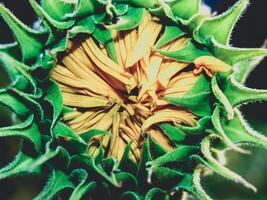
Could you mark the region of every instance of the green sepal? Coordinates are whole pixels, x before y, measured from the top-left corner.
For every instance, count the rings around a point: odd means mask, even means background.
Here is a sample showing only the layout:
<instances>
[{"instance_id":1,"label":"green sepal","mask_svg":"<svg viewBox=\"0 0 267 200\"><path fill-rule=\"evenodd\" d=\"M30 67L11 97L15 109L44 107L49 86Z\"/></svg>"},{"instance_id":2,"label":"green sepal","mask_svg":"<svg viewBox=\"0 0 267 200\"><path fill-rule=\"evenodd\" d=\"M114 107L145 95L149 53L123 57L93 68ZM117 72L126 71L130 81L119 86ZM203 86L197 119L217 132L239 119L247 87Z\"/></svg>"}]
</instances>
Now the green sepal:
<instances>
[{"instance_id":1,"label":"green sepal","mask_svg":"<svg viewBox=\"0 0 267 200\"><path fill-rule=\"evenodd\" d=\"M187 92L183 97L175 98L171 97L167 98L167 100L176 105L180 106L185 107L191 111L199 116L210 116L212 112L211 101L211 95L210 82L204 75L200 75L200 77L192 88L192 89Z\"/></svg>"},{"instance_id":2,"label":"green sepal","mask_svg":"<svg viewBox=\"0 0 267 200\"><path fill-rule=\"evenodd\" d=\"M190 127L192 126L187 126L179 125L178 123L177 127L187 135L198 135L203 134L203 132L211 127L211 120L210 116L206 116L201 118L197 121L197 122L196 126Z\"/></svg>"},{"instance_id":3,"label":"green sepal","mask_svg":"<svg viewBox=\"0 0 267 200\"><path fill-rule=\"evenodd\" d=\"M267 98L267 90L254 89L250 88L247 87L236 81L232 75L229 80L224 84L224 91L223 91L228 100L231 104L233 107L237 107L243 104L245 104L249 102L253 102L265 100L266 102Z\"/></svg>"},{"instance_id":4,"label":"green sepal","mask_svg":"<svg viewBox=\"0 0 267 200\"><path fill-rule=\"evenodd\" d=\"M240 62L235 65L234 69L234 73L233 75L235 80L240 83L244 84L247 79L249 75L256 67L256 66L260 64L260 62L265 58L263 57L257 57L255 58L247 59Z\"/></svg>"},{"instance_id":5,"label":"green sepal","mask_svg":"<svg viewBox=\"0 0 267 200\"><path fill-rule=\"evenodd\" d=\"M167 149L166 151L154 138L153 140L153 136L149 136L148 138L150 150L150 154L153 160L154 159L155 159L166 154L167 153Z\"/></svg>"},{"instance_id":6,"label":"green sepal","mask_svg":"<svg viewBox=\"0 0 267 200\"><path fill-rule=\"evenodd\" d=\"M132 143L128 143L130 144L127 144L124 150L124 152L118 168L124 171L129 172L133 174L136 174L138 169L138 167L136 163L129 157L131 149L131 147Z\"/></svg>"},{"instance_id":7,"label":"green sepal","mask_svg":"<svg viewBox=\"0 0 267 200\"><path fill-rule=\"evenodd\" d=\"M172 125L168 123L163 123L159 125L159 126L168 137L171 141L177 145L182 143L185 139L186 138L186 134L177 127Z\"/></svg>"},{"instance_id":8,"label":"green sepal","mask_svg":"<svg viewBox=\"0 0 267 200\"><path fill-rule=\"evenodd\" d=\"M17 114L19 118L24 118L28 116L31 112L29 108L22 102L17 98L12 95L5 90L1 90L3 91L0 91L0 102L1 104L6 106L12 110L13 112Z\"/></svg>"},{"instance_id":9,"label":"green sepal","mask_svg":"<svg viewBox=\"0 0 267 200\"><path fill-rule=\"evenodd\" d=\"M43 42L45 41L45 37L47 37L47 33L41 32L39 32L28 27L20 21L6 8L1 4L0 5L0 12L7 25L9 26L17 41L20 47L22 53L22 57L24 62L31 61L37 58L41 52L43 48Z\"/></svg>"},{"instance_id":10,"label":"green sepal","mask_svg":"<svg viewBox=\"0 0 267 200\"><path fill-rule=\"evenodd\" d=\"M33 168L28 166L31 166L35 161L35 159L29 156L28 156L22 152L19 152L16 156L14 161L13 161L6 166L0 169L0 180L4 179L8 177L15 176L22 174L29 173L38 173L40 172L40 168Z\"/></svg>"},{"instance_id":11,"label":"green sepal","mask_svg":"<svg viewBox=\"0 0 267 200\"><path fill-rule=\"evenodd\" d=\"M15 59L7 54L3 53L0 53L0 63L3 68L7 73L10 79L14 82L16 82L16 80L18 77L19 75L19 84L15 84L19 87L16 87L16 89L27 92L28 91L30 90L32 94L36 94L37 92L36 82L29 74L29 66L25 65L24 64L19 62Z\"/></svg>"},{"instance_id":12,"label":"green sepal","mask_svg":"<svg viewBox=\"0 0 267 200\"><path fill-rule=\"evenodd\" d=\"M231 120L226 120L222 118L221 121L222 127L229 138L233 143L237 144L241 144L250 145L250 144L262 147L267 148L267 139L264 135L260 134L256 131L251 128L242 116L239 110L238 109L234 109L235 113L235 117Z\"/></svg>"},{"instance_id":13,"label":"green sepal","mask_svg":"<svg viewBox=\"0 0 267 200\"><path fill-rule=\"evenodd\" d=\"M0 51L1 53L5 53L11 56L17 60L20 60L21 58L21 51L19 47L19 44L16 42L11 42L13 43L1 44L0 45Z\"/></svg>"},{"instance_id":14,"label":"green sepal","mask_svg":"<svg viewBox=\"0 0 267 200\"><path fill-rule=\"evenodd\" d=\"M177 148L170 152L154 160L150 161L146 163L147 168L153 170L154 167L162 166L168 163L175 162L180 162L185 161L193 154L199 149L193 146L179 146L181 147Z\"/></svg>"},{"instance_id":15,"label":"green sepal","mask_svg":"<svg viewBox=\"0 0 267 200\"><path fill-rule=\"evenodd\" d=\"M151 8L156 8L158 5L158 0L152 0L148 1L140 0L116 0L116 2L124 3L132 5L139 7L143 7L148 9Z\"/></svg>"},{"instance_id":16,"label":"green sepal","mask_svg":"<svg viewBox=\"0 0 267 200\"><path fill-rule=\"evenodd\" d=\"M163 1L159 1L159 7L155 8L150 8L149 11L151 14L156 16L162 19L167 19L171 20L171 21L176 23L177 21L176 17L175 16L172 11L171 7L165 2Z\"/></svg>"},{"instance_id":17,"label":"green sepal","mask_svg":"<svg viewBox=\"0 0 267 200\"><path fill-rule=\"evenodd\" d=\"M142 200L143 198L141 195L136 192L128 191L126 192L124 192L120 197L121 200Z\"/></svg>"},{"instance_id":18,"label":"green sepal","mask_svg":"<svg viewBox=\"0 0 267 200\"><path fill-rule=\"evenodd\" d=\"M42 0L41 3L41 5L45 12L52 18L58 21L64 21L68 19L68 16L72 15L75 11L75 8L77 8L77 5L75 5L77 1L74 3L70 1L58 0Z\"/></svg>"},{"instance_id":19,"label":"green sepal","mask_svg":"<svg viewBox=\"0 0 267 200\"><path fill-rule=\"evenodd\" d=\"M123 15L118 17L118 21L114 24L108 25L107 28L117 30L117 31L128 30L135 28L141 23L144 15L145 10L146 9L142 8L129 7L128 10L127 14Z\"/></svg>"},{"instance_id":20,"label":"green sepal","mask_svg":"<svg viewBox=\"0 0 267 200\"><path fill-rule=\"evenodd\" d=\"M149 190L146 195L144 200L150 200L159 199L159 198L163 200L169 200L169 196L166 191L163 190L159 188L153 188Z\"/></svg>"},{"instance_id":21,"label":"green sepal","mask_svg":"<svg viewBox=\"0 0 267 200\"><path fill-rule=\"evenodd\" d=\"M213 93L214 95L217 99L223 106L223 107L227 113L227 117L228 119L232 119L234 115L233 107L232 106L230 102L229 101L229 100L224 93L220 88L217 80L217 76L214 76L212 79L212 85L211 83Z\"/></svg>"},{"instance_id":22,"label":"green sepal","mask_svg":"<svg viewBox=\"0 0 267 200\"><path fill-rule=\"evenodd\" d=\"M48 200L52 200L58 193L64 189L69 188L73 188L74 186L74 184L70 181L68 177L64 172L58 170L54 170L53 168L49 177L48 181L46 185L40 193L33 199L36 200L44 200L44 199Z\"/></svg>"},{"instance_id":23,"label":"green sepal","mask_svg":"<svg viewBox=\"0 0 267 200\"><path fill-rule=\"evenodd\" d=\"M154 51L159 52L160 54L173 59L180 62L193 63L195 59L196 59L201 56L211 56L211 53L206 49L201 47L197 47L192 41L188 41L186 45L183 47L175 51L165 51L160 49L154 48L153 47Z\"/></svg>"},{"instance_id":24,"label":"green sepal","mask_svg":"<svg viewBox=\"0 0 267 200\"><path fill-rule=\"evenodd\" d=\"M239 147L230 139L228 135L224 130L222 126L222 121L223 117L220 116L223 114L221 108L218 106L217 106L214 111L212 115L212 123L214 127L216 133L220 135L224 143L230 148L238 152L243 153L248 153L247 151ZM233 119L234 115L233 115L229 121L231 121Z\"/></svg>"},{"instance_id":25,"label":"green sepal","mask_svg":"<svg viewBox=\"0 0 267 200\"><path fill-rule=\"evenodd\" d=\"M233 7L222 14L211 18L205 19L194 32L194 38L199 42L208 44L207 43L212 37L221 44L226 45L230 42L229 41L231 34L233 28L242 13L246 8L249 2L248 0L240 0L240 1L236 3Z\"/></svg>"},{"instance_id":26,"label":"green sepal","mask_svg":"<svg viewBox=\"0 0 267 200\"><path fill-rule=\"evenodd\" d=\"M124 171L116 173L116 178L121 185L120 188L120 190L128 191L131 190L136 191L138 186L137 180L136 180L135 176L130 173L126 172L122 172Z\"/></svg>"},{"instance_id":27,"label":"green sepal","mask_svg":"<svg viewBox=\"0 0 267 200\"><path fill-rule=\"evenodd\" d=\"M84 169L77 169L71 172L73 173L70 174L70 178L74 184L75 183L78 182L78 184L75 188L71 194L71 195L69 198L69 200L78 200L82 199L83 196L87 193L92 190L96 187L96 183L93 181L92 181L88 183L87 184L88 174Z\"/></svg>"},{"instance_id":28,"label":"green sepal","mask_svg":"<svg viewBox=\"0 0 267 200\"><path fill-rule=\"evenodd\" d=\"M36 151L40 151L41 147L41 135L38 129L38 127L36 123L34 121L34 117L35 116L31 115L23 122L17 125L15 125L7 127L0 128L0 137L6 137L15 136L24 138L32 142L35 147Z\"/></svg>"},{"instance_id":29,"label":"green sepal","mask_svg":"<svg viewBox=\"0 0 267 200\"><path fill-rule=\"evenodd\" d=\"M169 5L170 5L173 12L175 16L179 19L179 18L183 20L189 20L191 17L199 12L199 10L201 2L200 0L176 0L174 1L169 1Z\"/></svg>"},{"instance_id":30,"label":"green sepal","mask_svg":"<svg viewBox=\"0 0 267 200\"><path fill-rule=\"evenodd\" d=\"M110 132L105 131L97 129L92 129L90 130L80 134L80 137L88 144L94 136L99 136L110 135Z\"/></svg>"},{"instance_id":31,"label":"green sepal","mask_svg":"<svg viewBox=\"0 0 267 200\"><path fill-rule=\"evenodd\" d=\"M157 42L154 47L155 48L159 49L160 47L165 45L174 40L185 35L186 33L181 30L178 26L172 25L169 25L165 26L164 34L161 37Z\"/></svg>"},{"instance_id":32,"label":"green sepal","mask_svg":"<svg viewBox=\"0 0 267 200\"><path fill-rule=\"evenodd\" d=\"M77 16L81 17L82 16L88 16L94 13L95 13L96 10L99 5L99 2L94 0L95 1L81 0L78 3L78 9L77 9L78 11Z\"/></svg>"},{"instance_id":33,"label":"green sepal","mask_svg":"<svg viewBox=\"0 0 267 200\"><path fill-rule=\"evenodd\" d=\"M74 25L75 22L76 21L71 19L66 21L60 21L56 20L49 15L35 0L29 0L30 3L32 7L39 17L40 17L44 20L51 26L57 29L67 29Z\"/></svg>"},{"instance_id":34,"label":"green sepal","mask_svg":"<svg viewBox=\"0 0 267 200\"><path fill-rule=\"evenodd\" d=\"M116 187L119 187L120 185L116 179L116 177L113 171L112 171L115 166L110 168L113 168L108 174L103 168L101 164L102 163L96 163L94 158L90 157L86 154L81 154L79 155L74 155L71 160L71 164L76 167L86 169L84 170L90 171L92 175L97 176L98 180L99 178L103 181L106 181L110 183L112 185ZM116 163L115 160L114 163ZM112 159L114 158L109 158ZM107 161L106 162L107 164Z\"/></svg>"},{"instance_id":35,"label":"green sepal","mask_svg":"<svg viewBox=\"0 0 267 200\"><path fill-rule=\"evenodd\" d=\"M52 132L53 136L53 137L58 138L60 138L61 137L70 139L75 140L82 144L87 145L87 143L77 134L70 128L64 124L60 122L57 122L53 128Z\"/></svg>"},{"instance_id":36,"label":"green sepal","mask_svg":"<svg viewBox=\"0 0 267 200\"><path fill-rule=\"evenodd\" d=\"M70 38L74 38L78 33L85 33L90 34L94 31L95 27L94 21L93 20L91 16L86 18L85 18L76 23L69 31L69 36Z\"/></svg>"},{"instance_id":37,"label":"green sepal","mask_svg":"<svg viewBox=\"0 0 267 200\"><path fill-rule=\"evenodd\" d=\"M214 135L210 135L203 139L202 143L201 144L201 150L204 156L207 161L204 160L198 156L198 158L196 157L199 161L200 162L205 165L209 168L213 170L220 175L224 177L237 183L243 184L246 187L256 192L257 190L254 186L249 183L243 178L239 175L233 172L227 168L225 167L220 163L212 156L211 147L211 142L214 140L218 139L218 136Z\"/></svg>"},{"instance_id":38,"label":"green sepal","mask_svg":"<svg viewBox=\"0 0 267 200\"><path fill-rule=\"evenodd\" d=\"M244 48L238 48L226 46L221 44L212 37L211 39L210 50L216 57L222 60L226 63L232 66L240 61L255 57L263 56L267 55L267 49L253 48L248 49Z\"/></svg>"},{"instance_id":39,"label":"green sepal","mask_svg":"<svg viewBox=\"0 0 267 200\"><path fill-rule=\"evenodd\" d=\"M99 26L96 26L94 31L92 35L97 41L104 45L106 45L108 52L114 62L118 63L118 58L116 52L115 45L113 39L111 30L106 29Z\"/></svg>"},{"instance_id":40,"label":"green sepal","mask_svg":"<svg viewBox=\"0 0 267 200\"><path fill-rule=\"evenodd\" d=\"M52 108L52 112L51 121L52 121L51 128L53 127L61 112L63 107L63 101L60 89L56 82L52 80L49 80L46 86L46 92L44 95L44 100L49 103L49 104ZM47 107L46 109L48 109Z\"/></svg>"}]
</instances>

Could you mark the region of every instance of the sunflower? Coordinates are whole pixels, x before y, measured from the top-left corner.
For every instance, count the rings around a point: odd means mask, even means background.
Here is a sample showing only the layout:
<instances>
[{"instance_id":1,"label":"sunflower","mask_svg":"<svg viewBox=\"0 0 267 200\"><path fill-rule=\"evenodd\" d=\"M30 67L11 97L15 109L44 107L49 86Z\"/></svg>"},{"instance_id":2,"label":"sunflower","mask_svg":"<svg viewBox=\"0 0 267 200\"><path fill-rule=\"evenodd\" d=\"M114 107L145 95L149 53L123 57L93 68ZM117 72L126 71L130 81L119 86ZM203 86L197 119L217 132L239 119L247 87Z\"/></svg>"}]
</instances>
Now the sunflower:
<instances>
[{"instance_id":1,"label":"sunflower","mask_svg":"<svg viewBox=\"0 0 267 200\"><path fill-rule=\"evenodd\" d=\"M17 136L22 138L21 150L14 161L0 170L0 179L25 173L44 173L49 175L48 183L35 199L53 199L57 195L73 200L84 199L123 199L136 200L167 199L185 199L188 193L201 200L211 199L201 186L200 179L202 174L213 171L254 191L257 189L240 176L224 166L223 153L229 149L244 153L249 152L242 146L251 144L267 148L267 138L251 129L242 116L239 107L245 103L266 100L267 91L248 88L243 84L248 74L255 65L255 57L267 55L267 49L243 49L231 47L229 41L233 27L248 4L248 0L240 0L226 12L217 16L201 12L199 0L92 0L43 0L39 2L28 0L38 17L39 26L34 29L25 25L10 12L4 5L0 5L0 14L10 28L16 41L10 44L0 45L0 64L7 73L11 81L10 85L0 91L0 102L15 112L20 121L17 125L0 128L1 137Z\"/></svg>"}]
</instances>

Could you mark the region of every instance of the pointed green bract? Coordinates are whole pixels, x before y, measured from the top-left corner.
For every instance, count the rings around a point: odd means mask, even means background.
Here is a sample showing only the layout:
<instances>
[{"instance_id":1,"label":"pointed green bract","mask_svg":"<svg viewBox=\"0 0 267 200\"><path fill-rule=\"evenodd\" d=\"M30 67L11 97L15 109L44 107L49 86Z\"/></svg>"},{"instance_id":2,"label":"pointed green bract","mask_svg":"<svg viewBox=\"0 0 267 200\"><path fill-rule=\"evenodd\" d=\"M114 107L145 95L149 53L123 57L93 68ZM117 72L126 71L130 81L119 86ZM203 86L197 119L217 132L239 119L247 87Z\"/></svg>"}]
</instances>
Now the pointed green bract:
<instances>
[{"instance_id":1,"label":"pointed green bract","mask_svg":"<svg viewBox=\"0 0 267 200\"><path fill-rule=\"evenodd\" d=\"M28 27L20 21L6 8L1 4L0 5L0 13L3 18L6 22L7 25L9 26L15 37L15 38L20 46L22 53L23 62L24 61L28 61L33 59L37 59L35 58L38 57L42 50L43 46L43 42L44 36L47 34L39 32L38 32Z\"/></svg>"},{"instance_id":2,"label":"pointed green bract","mask_svg":"<svg viewBox=\"0 0 267 200\"><path fill-rule=\"evenodd\" d=\"M226 45L230 42L229 41L231 34L233 28L240 16L248 4L249 0L240 0L239 2L226 12L218 16L204 20L197 29L194 33L195 39L196 37L198 41L205 43L209 43L209 42L212 37L222 44Z\"/></svg>"}]
</instances>

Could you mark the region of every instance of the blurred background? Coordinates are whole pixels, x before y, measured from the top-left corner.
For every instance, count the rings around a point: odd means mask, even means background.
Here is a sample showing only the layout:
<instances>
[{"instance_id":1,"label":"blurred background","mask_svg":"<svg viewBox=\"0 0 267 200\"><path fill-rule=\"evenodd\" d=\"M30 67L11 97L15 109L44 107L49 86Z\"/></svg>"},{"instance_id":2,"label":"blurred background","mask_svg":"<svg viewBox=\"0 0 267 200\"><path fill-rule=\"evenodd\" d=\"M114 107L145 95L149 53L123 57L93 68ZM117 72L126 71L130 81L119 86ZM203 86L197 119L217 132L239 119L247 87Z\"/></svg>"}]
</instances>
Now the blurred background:
<instances>
[{"instance_id":1,"label":"blurred background","mask_svg":"<svg viewBox=\"0 0 267 200\"><path fill-rule=\"evenodd\" d=\"M254 184L258 189L258 193L255 194L242 186L226 180L214 174L202 179L203 186L215 200L267 200L267 151L253 148L251 155L243 155L233 152L227 152L228 161L227 166L243 176L250 182ZM239 47L261 47L267 37L267 0L250 0L251 4L248 8L246 13L237 24L231 40L231 45ZM46 177L40 176L31 176L11 178L0 182L0 200L30 200L39 192L45 183ZM248 104L242 108L243 113L254 129L258 130L263 134L267 135L267 102L260 102L262 103ZM36 17L27 0L0 0L0 3L4 3L17 16L25 23L31 26L36 21ZM13 160L19 148L20 141L15 138L0 138L0 167L4 166ZM260 64L251 74L245 85L255 88L267 89L267 58L260 63ZM210 6L213 12L221 13L238 0L204 0L205 3ZM12 112L6 108L0 105L0 127L10 125L14 116ZM0 19L0 44L14 41L8 27L4 24L2 19ZM5 86L10 82L0 66L0 88Z\"/></svg>"}]
</instances>

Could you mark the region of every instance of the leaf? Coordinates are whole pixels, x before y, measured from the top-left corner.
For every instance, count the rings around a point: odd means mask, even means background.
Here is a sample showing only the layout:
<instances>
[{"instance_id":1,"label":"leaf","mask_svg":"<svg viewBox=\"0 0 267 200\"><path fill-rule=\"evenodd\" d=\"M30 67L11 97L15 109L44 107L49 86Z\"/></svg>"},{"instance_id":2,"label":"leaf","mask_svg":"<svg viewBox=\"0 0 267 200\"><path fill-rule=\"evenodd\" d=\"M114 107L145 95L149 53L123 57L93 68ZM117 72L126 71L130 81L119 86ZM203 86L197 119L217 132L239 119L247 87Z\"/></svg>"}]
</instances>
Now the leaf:
<instances>
[{"instance_id":1,"label":"leaf","mask_svg":"<svg viewBox=\"0 0 267 200\"><path fill-rule=\"evenodd\" d=\"M166 51L155 48L153 48L153 50L165 56L173 59L180 62L193 63L195 59L201 56L210 56L211 54L209 51L203 48L196 47L192 42L193 41L188 41L186 45L183 47L175 51Z\"/></svg>"},{"instance_id":2,"label":"leaf","mask_svg":"<svg viewBox=\"0 0 267 200\"><path fill-rule=\"evenodd\" d=\"M53 127L61 112L63 107L63 101L60 89L56 82L52 80L51 79L48 83L46 91L47 91L44 98L45 98L45 102L46 101L50 104L53 109L52 112L53 114L52 119L52 123L51 127Z\"/></svg>"},{"instance_id":3,"label":"leaf","mask_svg":"<svg viewBox=\"0 0 267 200\"><path fill-rule=\"evenodd\" d=\"M92 35L94 36L96 40L102 44L106 45L109 54L113 60L114 61L117 63L118 63L118 58L116 52L114 41L113 39L111 30L106 29L99 27L101 26L96 26L94 31Z\"/></svg>"},{"instance_id":4,"label":"leaf","mask_svg":"<svg viewBox=\"0 0 267 200\"><path fill-rule=\"evenodd\" d=\"M170 152L154 160L147 162L146 166L148 167L146 168L150 168L153 170L154 167L162 166L168 163L173 162L179 162L187 160L190 156L196 152L197 148L192 146L179 146L181 147L177 148Z\"/></svg>"},{"instance_id":5,"label":"leaf","mask_svg":"<svg viewBox=\"0 0 267 200\"><path fill-rule=\"evenodd\" d=\"M201 75L197 81L191 89L182 97L176 98L172 97L166 99L169 101L173 104L180 106L185 107L192 112L199 116L210 116L212 111L211 102L211 92L209 80L203 75Z\"/></svg>"},{"instance_id":6,"label":"leaf","mask_svg":"<svg viewBox=\"0 0 267 200\"><path fill-rule=\"evenodd\" d=\"M30 3L32 7L38 16L45 20L49 25L57 29L67 29L74 25L75 21L70 19L71 20L63 21L59 21L50 16L35 0L29 0Z\"/></svg>"},{"instance_id":7,"label":"leaf","mask_svg":"<svg viewBox=\"0 0 267 200\"><path fill-rule=\"evenodd\" d=\"M238 152L243 153L248 153L247 151L239 147L235 144L231 140L225 132L222 126L221 111L220 107L217 106L215 109L213 114L212 115L212 122L214 127L216 131L222 138L224 143L226 144L232 149ZM230 119L229 121L231 121Z\"/></svg>"},{"instance_id":8,"label":"leaf","mask_svg":"<svg viewBox=\"0 0 267 200\"><path fill-rule=\"evenodd\" d=\"M267 90L259 89L255 89L249 88L236 81L232 75L229 80L224 84L224 93L228 100L231 104L233 107L237 107L243 104L245 104L249 102L253 102L265 100L266 102L267 98Z\"/></svg>"},{"instance_id":9,"label":"leaf","mask_svg":"<svg viewBox=\"0 0 267 200\"><path fill-rule=\"evenodd\" d=\"M32 115L30 115L25 121L17 125L10 126L6 127L0 128L0 137L5 137L16 136L24 138L32 142L35 147L36 150L39 151L41 150L41 137L38 127L34 121L34 116Z\"/></svg>"},{"instance_id":10,"label":"leaf","mask_svg":"<svg viewBox=\"0 0 267 200\"><path fill-rule=\"evenodd\" d=\"M78 33L84 33L91 34L95 29L95 25L93 20L91 16L90 17L86 17L86 18L81 20L74 25L69 31L69 36L70 38L74 38Z\"/></svg>"},{"instance_id":11,"label":"leaf","mask_svg":"<svg viewBox=\"0 0 267 200\"><path fill-rule=\"evenodd\" d=\"M168 25L164 27L166 28L165 29L163 34L157 42L154 47L155 48L159 49L160 47L165 45L174 40L185 35L185 31L184 33L178 26L172 25L174 26Z\"/></svg>"},{"instance_id":12,"label":"leaf","mask_svg":"<svg viewBox=\"0 0 267 200\"><path fill-rule=\"evenodd\" d=\"M129 6L127 14L120 16L115 24L105 26L109 29L113 29L119 31L132 29L137 27L141 22L144 16L145 9L144 8L140 8L130 7Z\"/></svg>"},{"instance_id":13,"label":"leaf","mask_svg":"<svg viewBox=\"0 0 267 200\"><path fill-rule=\"evenodd\" d=\"M211 151L210 152L211 146L211 141L217 138L218 140L218 136L214 135L209 135L211 136L208 136L202 141L201 146L201 150L207 160L207 161L202 160L198 160L201 162L209 168L213 170L220 175L224 177L237 183L243 184L244 186L253 191L256 192L257 190L254 186L249 183L239 175L233 172L221 164L214 158L213 157Z\"/></svg>"},{"instance_id":14,"label":"leaf","mask_svg":"<svg viewBox=\"0 0 267 200\"><path fill-rule=\"evenodd\" d=\"M238 144L251 144L262 147L267 148L267 137L259 133L251 128L242 116L239 110L238 109L234 109L235 113L235 118L229 121L225 120L222 120L222 127L229 138L233 143Z\"/></svg>"},{"instance_id":15,"label":"leaf","mask_svg":"<svg viewBox=\"0 0 267 200\"><path fill-rule=\"evenodd\" d=\"M124 150L124 152L118 168L124 171L129 172L133 174L136 174L137 172L137 164L129 157L131 149L131 147L132 143L128 143L130 144L127 144Z\"/></svg>"},{"instance_id":16,"label":"leaf","mask_svg":"<svg viewBox=\"0 0 267 200\"><path fill-rule=\"evenodd\" d=\"M235 64L243 60L244 60L255 57L263 56L267 55L267 49L253 48L237 48L226 46L221 44L213 38L211 38L211 44L210 49L212 53L213 54L218 58L222 60L226 63L233 66Z\"/></svg>"},{"instance_id":17,"label":"leaf","mask_svg":"<svg viewBox=\"0 0 267 200\"><path fill-rule=\"evenodd\" d=\"M15 160L10 163L6 166L0 169L0 180L9 177L17 175L24 173L31 173L38 172L41 170L38 168L29 168L35 161L35 159L21 152L19 152L16 156Z\"/></svg>"},{"instance_id":18,"label":"leaf","mask_svg":"<svg viewBox=\"0 0 267 200\"><path fill-rule=\"evenodd\" d=\"M175 16L184 20L188 20L189 19L194 15L198 13L200 6L201 1L199 0L178 0L174 1L170 1L169 4L170 5L173 12Z\"/></svg>"},{"instance_id":19,"label":"leaf","mask_svg":"<svg viewBox=\"0 0 267 200\"><path fill-rule=\"evenodd\" d=\"M96 187L96 183L93 181L92 181L88 183L86 181L88 177L88 173L83 169L77 169L73 171L70 176L70 179L74 179L75 182L78 182L78 184L75 188L71 194L71 195L69 198L69 200L78 200L82 199L82 198L88 191L92 190Z\"/></svg>"},{"instance_id":20,"label":"leaf","mask_svg":"<svg viewBox=\"0 0 267 200\"><path fill-rule=\"evenodd\" d=\"M58 21L63 21L67 19L71 14L73 14L77 5L76 5L78 1L74 1L76 3L73 3L73 1L67 1L62 2L62 0L41 0L41 5L44 10L49 16Z\"/></svg>"},{"instance_id":21,"label":"leaf","mask_svg":"<svg viewBox=\"0 0 267 200\"><path fill-rule=\"evenodd\" d=\"M147 192L147 193L145 197L145 200L154 200L155 198L158 199L161 197L162 197L162 195L166 197L167 196L167 192L159 188L153 188L151 189ZM164 200L168 200L168 198L163 198L165 199L161 199Z\"/></svg>"},{"instance_id":22,"label":"leaf","mask_svg":"<svg viewBox=\"0 0 267 200\"><path fill-rule=\"evenodd\" d=\"M28 27L16 18L8 9L3 6L3 4L0 4L0 13L3 18L8 26L9 26L15 37L19 45L22 52L23 61L27 62L38 57L41 52L43 48L43 44L42 43L45 37L46 37L46 33L36 31Z\"/></svg>"},{"instance_id":23,"label":"leaf","mask_svg":"<svg viewBox=\"0 0 267 200\"><path fill-rule=\"evenodd\" d=\"M54 137L58 138L61 137L72 139L77 141L81 143L82 144L87 145L87 144L80 136L67 126L64 124L60 122L57 122L53 128L52 132Z\"/></svg>"},{"instance_id":24,"label":"leaf","mask_svg":"<svg viewBox=\"0 0 267 200\"><path fill-rule=\"evenodd\" d=\"M210 40L212 37L221 44L226 45L230 42L229 41L231 34L233 28L242 13L246 8L249 2L248 0L240 0L230 9L229 9L224 13L214 17L206 19L203 21L194 33L194 36L198 41L203 42L207 44Z\"/></svg>"},{"instance_id":25,"label":"leaf","mask_svg":"<svg viewBox=\"0 0 267 200\"><path fill-rule=\"evenodd\" d=\"M212 79L212 89L213 93L217 99L223 106L223 107L227 113L227 117L229 120L233 118L234 117L234 113L233 108L227 97L225 96L224 92L220 89L218 83L217 78L215 75Z\"/></svg>"},{"instance_id":26,"label":"leaf","mask_svg":"<svg viewBox=\"0 0 267 200\"><path fill-rule=\"evenodd\" d=\"M164 123L159 125L160 127L163 131L168 137L170 140L176 144L180 144L184 141L186 136L184 132L179 129L179 128L172 125L168 123Z\"/></svg>"},{"instance_id":27,"label":"leaf","mask_svg":"<svg viewBox=\"0 0 267 200\"><path fill-rule=\"evenodd\" d=\"M48 200L52 200L56 194L64 189L69 188L73 188L74 186L72 182L68 179L67 175L64 174L64 172L56 170L53 169L49 177L49 179L46 185L43 189L41 193L37 194L39 195L35 197L34 200L44 200L44 199Z\"/></svg>"}]
</instances>

